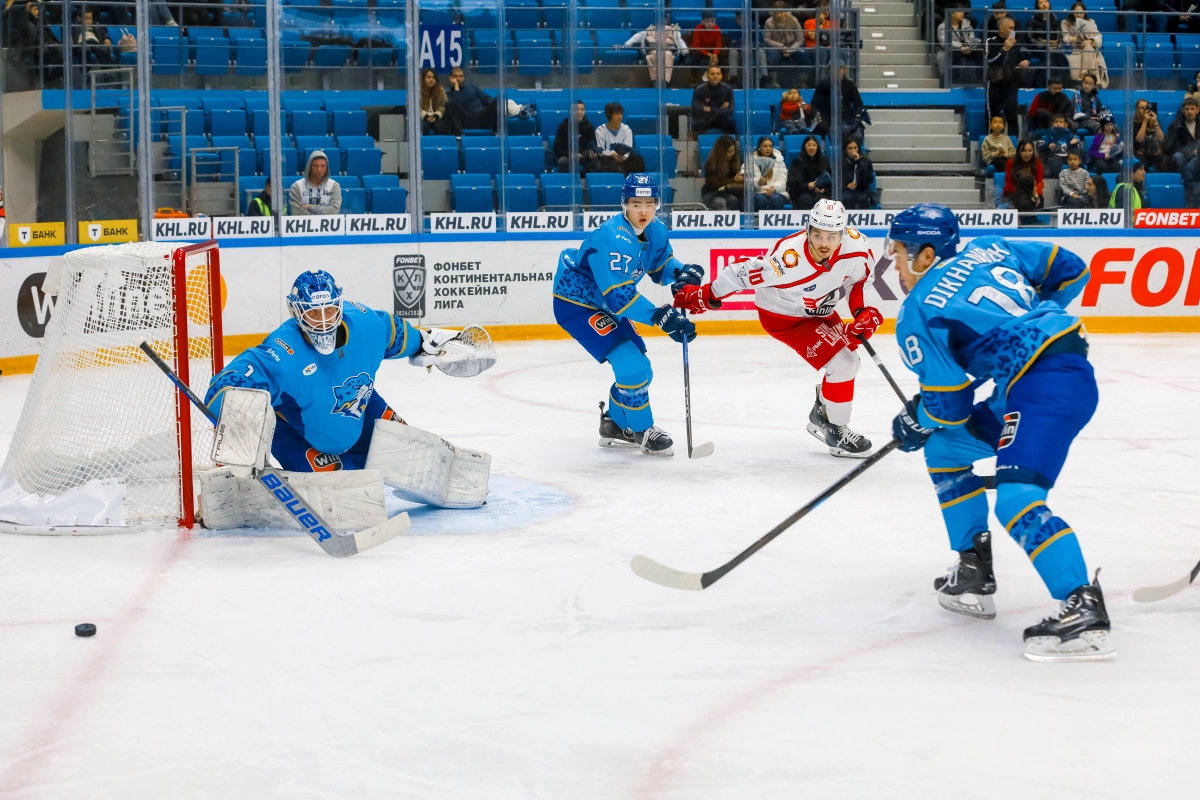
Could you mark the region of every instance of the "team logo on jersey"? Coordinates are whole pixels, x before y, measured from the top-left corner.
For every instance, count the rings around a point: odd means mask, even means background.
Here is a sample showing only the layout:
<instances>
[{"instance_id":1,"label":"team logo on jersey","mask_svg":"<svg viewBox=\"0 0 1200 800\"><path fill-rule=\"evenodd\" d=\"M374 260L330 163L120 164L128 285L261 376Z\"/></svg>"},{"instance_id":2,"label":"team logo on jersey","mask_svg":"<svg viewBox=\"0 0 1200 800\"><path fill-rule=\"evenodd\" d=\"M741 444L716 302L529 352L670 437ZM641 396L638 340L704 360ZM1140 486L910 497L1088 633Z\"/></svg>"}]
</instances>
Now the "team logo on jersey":
<instances>
[{"instance_id":1,"label":"team logo on jersey","mask_svg":"<svg viewBox=\"0 0 1200 800\"><path fill-rule=\"evenodd\" d=\"M785 267L789 268L793 268L799 263L800 257L799 253L794 249L787 249L782 256L782 262Z\"/></svg>"},{"instance_id":2,"label":"team logo on jersey","mask_svg":"<svg viewBox=\"0 0 1200 800\"><path fill-rule=\"evenodd\" d=\"M317 368L316 363L311 363L303 369L303 376L309 376L316 372Z\"/></svg>"},{"instance_id":3,"label":"team logo on jersey","mask_svg":"<svg viewBox=\"0 0 1200 800\"><path fill-rule=\"evenodd\" d=\"M813 291L817 288L817 284L814 284L803 287L803 292L809 292Z\"/></svg>"},{"instance_id":4,"label":"team logo on jersey","mask_svg":"<svg viewBox=\"0 0 1200 800\"><path fill-rule=\"evenodd\" d=\"M371 377L367 372L362 372L357 375L349 378L342 384L332 388L335 399L335 405L330 413L337 414L356 419L361 419L373 391L373 382Z\"/></svg>"},{"instance_id":5,"label":"team logo on jersey","mask_svg":"<svg viewBox=\"0 0 1200 800\"><path fill-rule=\"evenodd\" d=\"M339 455L323 453L311 447L306 452L306 457L311 467L314 472L325 472L338 471L343 469L343 464Z\"/></svg>"},{"instance_id":6,"label":"team logo on jersey","mask_svg":"<svg viewBox=\"0 0 1200 800\"><path fill-rule=\"evenodd\" d=\"M1005 413L1004 420L1004 425L999 440L998 449L1004 449L1013 443L1017 435L1020 419L1020 411Z\"/></svg>"},{"instance_id":7,"label":"team logo on jersey","mask_svg":"<svg viewBox=\"0 0 1200 800\"><path fill-rule=\"evenodd\" d=\"M599 312L589 317L589 324L595 332L602 336L607 335L614 330L617 324L615 320L609 315L603 312Z\"/></svg>"},{"instance_id":8,"label":"team logo on jersey","mask_svg":"<svg viewBox=\"0 0 1200 800\"><path fill-rule=\"evenodd\" d=\"M282 339L277 337L273 341L285 350L288 355L294 355L294 350Z\"/></svg>"}]
</instances>

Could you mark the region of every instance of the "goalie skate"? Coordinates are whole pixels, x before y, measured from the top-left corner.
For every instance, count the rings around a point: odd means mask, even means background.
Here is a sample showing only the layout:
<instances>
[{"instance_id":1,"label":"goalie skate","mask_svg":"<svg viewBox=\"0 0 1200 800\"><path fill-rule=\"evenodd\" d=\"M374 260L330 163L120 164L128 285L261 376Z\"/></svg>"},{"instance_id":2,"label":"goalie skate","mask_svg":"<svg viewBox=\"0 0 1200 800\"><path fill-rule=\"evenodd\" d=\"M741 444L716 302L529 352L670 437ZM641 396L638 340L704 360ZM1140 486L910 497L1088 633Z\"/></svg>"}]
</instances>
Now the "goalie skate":
<instances>
[{"instance_id":1,"label":"goalie skate","mask_svg":"<svg viewBox=\"0 0 1200 800\"><path fill-rule=\"evenodd\" d=\"M1116 657L1116 650L1111 638L1111 625L1098 579L1099 569L1093 582L1079 587L1068 596L1057 615L1045 619L1024 631L1025 655L1030 660L1043 662L1096 661L1107 660Z\"/></svg>"}]
</instances>

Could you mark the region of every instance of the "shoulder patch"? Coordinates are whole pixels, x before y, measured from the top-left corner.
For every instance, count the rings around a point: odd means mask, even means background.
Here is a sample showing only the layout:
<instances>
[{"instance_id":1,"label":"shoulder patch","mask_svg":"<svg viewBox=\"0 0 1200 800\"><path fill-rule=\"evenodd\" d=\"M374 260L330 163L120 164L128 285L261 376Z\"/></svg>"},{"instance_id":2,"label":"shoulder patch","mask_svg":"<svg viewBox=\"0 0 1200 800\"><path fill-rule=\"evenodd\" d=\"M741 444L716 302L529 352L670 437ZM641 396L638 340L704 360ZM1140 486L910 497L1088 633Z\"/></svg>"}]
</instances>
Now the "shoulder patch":
<instances>
[{"instance_id":1,"label":"shoulder patch","mask_svg":"<svg viewBox=\"0 0 1200 800\"><path fill-rule=\"evenodd\" d=\"M365 307L352 300L348 300L344 302L346 302L353 306L361 312L366 314L369 310Z\"/></svg>"},{"instance_id":2,"label":"shoulder patch","mask_svg":"<svg viewBox=\"0 0 1200 800\"><path fill-rule=\"evenodd\" d=\"M303 369L303 375L307 376L311 375L316 372L317 368L316 363L311 363Z\"/></svg>"},{"instance_id":3,"label":"shoulder patch","mask_svg":"<svg viewBox=\"0 0 1200 800\"><path fill-rule=\"evenodd\" d=\"M294 355L294 350L281 338L277 337L274 339L274 343L280 346L289 355Z\"/></svg>"}]
</instances>

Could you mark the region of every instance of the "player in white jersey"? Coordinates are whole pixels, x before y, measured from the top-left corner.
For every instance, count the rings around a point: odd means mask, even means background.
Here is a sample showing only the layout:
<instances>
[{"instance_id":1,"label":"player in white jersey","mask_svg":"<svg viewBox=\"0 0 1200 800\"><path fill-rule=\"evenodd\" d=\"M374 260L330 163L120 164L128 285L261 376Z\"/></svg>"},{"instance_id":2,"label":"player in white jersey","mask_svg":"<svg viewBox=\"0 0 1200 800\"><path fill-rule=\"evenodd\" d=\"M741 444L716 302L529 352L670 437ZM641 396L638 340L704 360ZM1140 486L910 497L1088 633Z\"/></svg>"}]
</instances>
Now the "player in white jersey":
<instances>
[{"instance_id":1,"label":"player in white jersey","mask_svg":"<svg viewBox=\"0 0 1200 800\"><path fill-rule=\"evenodd\" d=\"M809 417L808 431L828 446L832 456L865 458L871 447L870 441L849 429L855 377L859 368L858 337L868 338L883 321L878 310L865 304L863 289L876 259L866 235L846 226L846 211L840 202L822 199L812 209L807 230L781 238L766 256L728 265L708 285L683 287L675 296L675 305L696 313L720 307L722 299L742 290L754 289L760 321L767 333L792 348L814 368L825 370L823 381L816 389L816 400ZM849 306L854 320L846 326L835 309L843 291L848 292Z\"/></svg>"}]
</instances>

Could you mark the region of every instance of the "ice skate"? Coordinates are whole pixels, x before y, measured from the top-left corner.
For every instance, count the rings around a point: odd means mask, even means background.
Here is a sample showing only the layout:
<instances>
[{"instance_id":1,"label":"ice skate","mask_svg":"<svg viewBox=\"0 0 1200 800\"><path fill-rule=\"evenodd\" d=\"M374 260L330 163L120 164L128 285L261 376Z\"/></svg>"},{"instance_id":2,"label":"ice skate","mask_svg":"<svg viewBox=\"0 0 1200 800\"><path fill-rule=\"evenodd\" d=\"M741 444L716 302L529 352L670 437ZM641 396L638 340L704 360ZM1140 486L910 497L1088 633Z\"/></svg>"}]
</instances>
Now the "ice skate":
<instances>
[{"instance_id":1,"label":"ice skate","mask_svg":"<svg viewBox=\"0 0 1200 800\"><path fill-rule=\"evenodd\" d=\"M1098 569L1092 583L1078 587L1063 602L1058 614L1026 629L1024 633L1025 656L1032 661L1052 662L1109 660L1117 655L1111 636L1111 626L1098 578Z\"/></svg>"},{"instance_id":2,"label":"ice skate","mask_svg":"<svg viewBox=\"0 0 1200 800\"><path fill-rule=\"evenodd\" d=\"M640 442L635 440L633 431L620 428L605 409L605 405L602 400L599 404L601 414L599 432L599 446L604 448L627 449L640 448Z\"/></svg>"},{"instance_id":3,"label":"ice skate","mask_svg":"<svg viewBox=\"0 0 1200 800\"><path fill-rule=\"evenodd\" d=\"M668 433L653 425L650 429L640 432L632 433L633 438L639 443L642 454L667 457L673 456L673 441Z\"/></svg>"},{"instance_id":4,"label":"ice skate","mask_svg":"<svg viewBox=\"0 0 1200 800\"><path fill-rule=\"evenodd\" d=\"M836 425L829 422L821 397L821 388L816 386L816 400L809 416L808 432L828 446L830 454L838 457L863 458L869 454L872 444L867 438L854 432L847 426Z\"/></svg>"},{"instance_id":5,"label":"ice skate","mask_svg":"<svg viewBox=\"0 0 1200 800\"><path fill-rule=\"evenodd\" d=\"M950 611L984 619L994 619L997 614L992 596L996 590L991 547L990 532L984 531L973 536L973 547L959 553L959 561L951 567L945 576L935 579L934 584L939 604Z\"/></svg>"}]
</instances>

